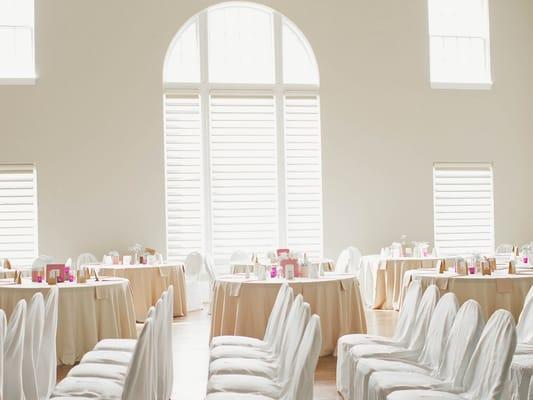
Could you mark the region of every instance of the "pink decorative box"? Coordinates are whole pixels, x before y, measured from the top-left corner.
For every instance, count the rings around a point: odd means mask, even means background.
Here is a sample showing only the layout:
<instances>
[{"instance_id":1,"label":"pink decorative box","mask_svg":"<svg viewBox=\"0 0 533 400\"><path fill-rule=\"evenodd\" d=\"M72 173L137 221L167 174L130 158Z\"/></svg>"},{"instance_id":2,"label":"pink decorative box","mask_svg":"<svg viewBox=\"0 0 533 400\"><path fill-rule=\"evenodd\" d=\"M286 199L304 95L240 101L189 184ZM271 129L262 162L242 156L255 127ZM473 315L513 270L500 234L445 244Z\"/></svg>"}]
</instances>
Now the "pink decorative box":
<instances>
[{"instance_id":1,"label":"pink decorative box","mask_svg":"<svg viewBox=\"0 0 533 400\"><path fill-rule=\"evenodd\" d=\"M284 259L280 261L280 265L283 271L284 276L286 276L286 272L285 269L286 265L293 265L294 271L294 276L296 277L300 277L300 273L301 273L298 259Z\"/></svg>"},{"instance_id":2,"label":"pink decorative box","mask_svg":"<svg viewBox=\"0 0 533 400\"><path fill-rule=\"evenodd\" d=\"M282 249L277 249L276 252L278 257L281 257L279 256L286 254L284 255L288 255L290 252L290 250L286 248L280 248Z\"/></svg>"},{"instance_id":3,"label":"pink decorative box","mask_svg":"<svg viewBox=\"0 0 533 400\"><path fill-rule=\"evenodd\" d=\"M65 264L48 264L46 267L46 280L48 281L50 274L50 272L54 270L57 271L56 278L57 276L57 282L64 282L65 280Z\"/></svg>"}]
</instances>

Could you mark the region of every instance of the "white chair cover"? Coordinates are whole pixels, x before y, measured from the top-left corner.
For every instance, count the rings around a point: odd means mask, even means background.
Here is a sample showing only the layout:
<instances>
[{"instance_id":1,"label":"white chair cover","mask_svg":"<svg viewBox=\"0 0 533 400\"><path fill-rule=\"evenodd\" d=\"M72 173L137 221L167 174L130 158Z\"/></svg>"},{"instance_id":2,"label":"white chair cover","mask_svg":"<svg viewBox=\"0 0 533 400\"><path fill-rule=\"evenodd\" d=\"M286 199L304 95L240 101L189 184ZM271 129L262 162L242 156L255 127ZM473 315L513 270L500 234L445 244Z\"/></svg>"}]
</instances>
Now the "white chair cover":
<instances>
[{"instance_id":1,"label":"white chair cover","mask_svg":"<svg viewBox=\"0 0 533 400\"><path fill-rule=\"evenodd\" d=\"M34 294L27 308L27 315L25 321L24 348L23 355L23 368L22 373L24 394L26 399L38 399L38 385L37 370L38 360L40 353L41 341L43 336L45 307L43 294L39 292Z\"/></svg>"},{"instance_id":2,"label":"white chair cover","mask_svg":"<svg viewBox=\"0 0 533 400\"><path fill-rule=\"evenodd\" d=\"M497 310L488 321L464 374L458 374L455 387L463 387L462 393L455 394L449 392L433 390L429 391L419 390L403 390L394 392L387 397L388 400L408 400L431 399L454 400L500 400L517 341L515 324L512 315L506 310Z\"/></svg>"},{"instance_id":3,"label":"white chair cover","mask_svg":"<svg viewBox=\"0 0 533 400\"><path fill-rule=\"evenodd\" d=\"M398 346L407 346L416 316L418 305L422 296L422 288L419 281L413 281L408 288L403 305L400 311L394 336L391 338L361 334L352 334L343 336L338 340L337 349L337 371L336 376L337 390L342 394L344 398L348 397L350 382L350 375L348 371L349 365L349 352L352 347L356 345L369 344L388 344Z\"/></svg>"},{"instance_id":4,"label":"white chair cover","mask_svg":"<svg viewBox=\"0 0 533 400\"><path fill-rule=\"evenodd\" d=\"M45 266L54 262L54 258L50 256L45 255L41 255L34 259L32 264L32 268L42 268L47 267Z\"/></svg>"},{"instance_id":5,"label":"white chair cover","mask_svg":"<svg viewBox=\"0 0 533 400\"><path fill-rule=\"evenodd\" d=\"M37 382L38 396L39 400L44 400L49 398L57 382L57 367L56 342L58 315L58 287L51 287L45 300L44 323L43 333L37 364Z\"/></svg>"},{"instance_id":6,"label":"white chair cover","mask_svg":"<svg viewBox=\"0 0 533 400\"><path fill-rule=\"evenodd\" d=\"M27 306L25 300L20 300L15 307L9 320L7 327L6 336L4 344L4 385L3 387L4 399L17 400L24 400L22 373L23 353L23 348L25 332L25 328L26 310Z\"/></svg>"},{"instance_id":7,"label":"white chair cover","mask_svg":"<svg viewBox=\"0 0 533 400\"><path fill-rule=\"evenodd\" d=\"M147 318L145 322L137 343L136 348L127 371L127 375L124 381L117 380L106 378L69 376L61 381L56 387L53 393L53 397L82 398L135 400L141 399L145 400L158 400L156 396L154 349L154 339L153 331L155 322L151 318Z\"/></svg>"},{"instance_id":8,"label":"white chair cover","mask_svg":"<svg viewBox=\"0 0 533 400\"><path fill-rule=\"evenodd\" d=\"M263 340L241 336L219 336L212 338L211 347L212 348L222 345L233 345L257 347L271 346L275 337L275 332L280 320L282 309L288 295L287 289L289 288L288 284L284 283L279 290L273 307L268 320Z\"/></svg>"},{"instance_id":9,"label":"white chair cover","mask_svg":"<svg viewBox=\"0 0 533 400\"><path fill-rule=\"evenodd\" d=\"M345 273L348 271L350 264L350 252L348 248L343 250L342 250L337 259L335 265L335 272L340 273Z\"/></svg>"},{"instance_id":10,"label":"white chair cover","mask_svg":"<svg viewBox=\"0 0 533 400\"><path fill-rule=\"evenodd\" d=\"M166 316L164 320L164 329L166 329L166 334L165 336L166 342L164 350L165 352L165 372L166 376L165 383L164 399L170 399L172 393L173 387L174 370L173 369L173 355L174 357L173 349L172 330L172 326L174 311L173 313L174 295L174 288L171 284L167 289L166 302Z\"/></svg>"},{"instance_id":11,"label":"white chair cover","mask_svg":"<svg viewBox=\"0 0 533 400\"><path fill-rule=\"evenodd\" d=\"M357 247L351 246L348 249L350 253L350 261L348 269L346 272L356 275L359 279L360 275L360 261L362 256L361 252Z\"/></svg>"},{"instance_id":12,"label":"white chair cover","mask_svg":"<svg viewBox=\"0 0 533 400\"><path fill-rule=\"evenodd\" d=\"M496 255L497 254L508 254L513 253L514 246L511 244L499 244L495 250Z\"/></svg>"},{"instance_id":13,"label":"white chair cover","mask_svg":"<svg viewBox=\"0 0 533 400\"><path fill-rule=\"evenodd\" d=\"M376 371L380 372L392 370L392 379L386 382L391 382L403 371L408 374L412 372L426 373L427 374L438 369L441 355L458 310L459 304L456 295L452 293L447 293L439 300L431 318L430 324L428 329L424 346L416 362L410 362L410 359L404 360L400 354L384 358L363 358L358 361L353 386L354 398L364 400L377 397L375 393L381 393L377 390L373 390L371 382L371 375L373 379Z\"/></svg>"},{"instance_id":14,"label":"white chair cover","mask_svg":"<svg viewBox=\"0 0 533 400\"><path fill-rule=\"evenodd\" d=\"M242 250L238 250L234 252L233 252L230 258L230 264L236 264L240 263L247 264L251 262L252 260L252 255L250 252L240 251Z\"/></svg>"},{"instance_id":15,"label":"white chair cover","mask_svg":"<svg viewBox=\"0 0 533 400\"><path fill-rule=\"evenodd\" d=\"M279 358L272 361L261 360L245 358L224 358L213 361L210 366L210 375L223 375L232 374L261 376L279 382L284 382L288 381L289 377L299 344L310 317L310 307L308 303L304 303L302 307L302 311L298 317L290 321L283 340Z\"/></svg>"},{"instance_id":16,"label":"white chair cover","mask_svg":"<svg viewBox=\"0 0 533 400\"><path fill-rule=\"evenodd\" d=\"M530 381L529 387L528 396L527 398L529 399L533 399L533 376Z\"/></svg>"},{"instance_id":17,"label":"white chair cover","mask_svg":"<svg viewBox=\"0 0 533 400\"><path fill-rule=\"evenodd\" d=\"M191 252L186 258L184 264L185 268L187 291L187 301L188 311L193 311L202 309L202 293L199 278L204 262L203 256L198 252Z\"/></svg>"},{"instance_id":18,"label":"white chair cover","mask_svg":"<svg viewBox=\"0 0 533 400\"><path fill-rule=\"evenodd\" d=\"M528 354L533 353L533 285L529 291L524 302L524 305L518 320L517 327L517 342L518 340L517 348L515 354Z\"/></svg>"},{"instance_id":19,"label":"white chair cover","mask_svg":"<svg viewBox=\"0 0 533 400\"><path fill-rule=\"evenodd\" d=\"M275 336L271 347L256 347L244 346L228 345L218 346L212 349L210 355L212 361L219 358L237 358L241 357L246 358L270 359L279 353L282 339L284 334L287 322L290 318L293 311L294 303L296 300L293 301L293 290L289 287L287 290L287 294L282 305L280 320L276 327L274 336ZM303 302L303 300L299 298L298 302Z\"/></svg>"},{"instance_id":20,"label":"white chair cover","mask_svg":"<svg viewBox=\"0 0 533 400\"><path fill-rule=\"evenodd\" d=\"M299 346L293 368L291 369L290 380L283 384L279 384L269 379L262 377L246 375L219 375L211 377L208 387L208 393L220 392L237 393L266 396L267 398L285 400L311 400L313 397L314 375L322 342L320 323L320 319L317 315L313 315L309 320ZM207 397L207 400L218 398L214 396ZM241 397L226 397L235 399ZM253 396L248 398L255 399Z\"/></svg>"},{"instance_id":21,"label":"white chair cover","mask_svg":"<svg viewBox=\"0 0 533 400\"><path fill-rule=\"evenodd\" d=\"M503 399L522 400L529 400L533 399L528 397L529 393L529 387L533 372L533 357L529 354L520 354L518 355L514 354L509 374L503 394L501 398Z\"/></svg>"},{"instance_id":22,"label":"white chair cover","mask_svg":"<svg viewBox=\"0 0 533 400\"><path fill-rule=\"evenodd\" d=\"M96 264L98 263L97 257L90 253L83 253L78 256L76 266L77 264L77 268L80 268L87 265Z\"/></svg>"},{"instance_id":23,"label":"white chair cover","mask_svg":"<svg viewBox=\"0 0 533 400\"><path fill-rule=\"evenodd\" d=\"M440 296L439 289L434 285L430 285L425 291L420 302L418 307L412 335L408 343L407 347L402 347L383 344L375 344L355 346L350 350L348 371L350 384L349 385L348 398L351 400L356 400L355 377L357 369L358 361L363 358L384 358L399 357L403 360L408 361L415 361L419 355L424 345L427 332L432 315Z\"/></svg>"}]
</instances>

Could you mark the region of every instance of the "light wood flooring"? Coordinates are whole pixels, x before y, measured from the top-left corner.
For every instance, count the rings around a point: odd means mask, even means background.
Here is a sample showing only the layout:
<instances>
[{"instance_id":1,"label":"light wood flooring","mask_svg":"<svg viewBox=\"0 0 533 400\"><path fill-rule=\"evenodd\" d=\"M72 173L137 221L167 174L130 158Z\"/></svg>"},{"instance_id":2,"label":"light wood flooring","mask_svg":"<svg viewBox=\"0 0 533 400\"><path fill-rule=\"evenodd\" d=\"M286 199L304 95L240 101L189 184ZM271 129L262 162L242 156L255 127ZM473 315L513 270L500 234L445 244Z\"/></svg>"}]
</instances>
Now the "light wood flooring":
<instances>
[{"instance_id":1,"label":"light wood flooring","mask_svg":"<svg viewBox=\"0 0 533 400\"><path fill-rule=\"evenodd\" d=\"M209 331L210 321L206 311L191 312L187 317L176 319L173 325L174 380L173 400L204 400L207 377ZM341 400L342 398L337 394L335 382L336 358L332 356L320 358L315 377L315 400ZM392 311L367 311L368 333L392 336L396 321L397 313ZM58 380L62 379L71 367L61 365L58 369Z\"/></svg>"}]
</instances>

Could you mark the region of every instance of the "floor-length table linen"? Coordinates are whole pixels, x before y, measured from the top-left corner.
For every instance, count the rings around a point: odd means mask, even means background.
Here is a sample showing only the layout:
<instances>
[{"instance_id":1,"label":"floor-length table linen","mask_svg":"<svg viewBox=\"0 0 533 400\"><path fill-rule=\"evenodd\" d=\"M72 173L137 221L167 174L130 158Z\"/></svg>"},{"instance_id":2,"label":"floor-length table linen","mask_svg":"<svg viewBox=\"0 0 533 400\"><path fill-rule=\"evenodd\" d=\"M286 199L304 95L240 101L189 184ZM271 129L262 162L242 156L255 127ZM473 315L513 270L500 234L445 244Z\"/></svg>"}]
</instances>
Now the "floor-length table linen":
<instances>
[{"instance_id":1,"label":"floor-length table linen","mask_svg":"<svg viewBox=\"0 0 533 400\"><path fill-rule=\"evenodd\" d=\"M173 317L182 317L187 315L187 300L185 274L184 265L162 265L111 265L101 266L99 272L100 276L111 276L129 279L132 292L136 319L139 322L144 322L148 311L150 307L155 305L163 292L172 284L174 289Z\"/></svg>"},{"instance_id":2,"label":"floor-length table linen","mask_svg":"<svg viewBox=\"0 0 533 400\"><path fill-rule=\"evenodd\" d=\"M530 288L533 284L533 273L522 273L510 275L506 273L498 273L491 275L480 275L480 274L465 276L461 276L453 272L446 272L442 274L428 271L418 271L408 275L412 279L420 281L423 289L427 288L429 285L434 284L440 289L441 293L451 292L455 293L458 299L461 304L470 299L477 301L480 305L485 319L487 319L498 309L504 309L511 312L516 321L517 321L524 304L525 299Z\"/></svg>"},{"instance_id":3,"label":"floor-length table linen","mask_svg":"<svg viewBox=\"0 0 533 400\"><path fill-rule=\"evenodd\" d=\"M302 294L305 301L311 305L311 312L319 315L321 319L323 341L321 355L334 354L338 338L348 333L366 333L366 321L364 307L361 297L358 282L355 276L347 274L329 274L325 277L317 279L300 278L289 281L282 279L274 279L261 281L253 278L247 280L241 275L233 275L221 277L215 281L212 314L211 336L232 335L238 335L259 338L263 337L268 319L278 291L283 282L288 282L293 289L295 295Z\"/></svg>"},{"instance_id":4,"label":"floor-length table linen","mask_svg":"<svg viewBox=\"0 0 533 400\"><path fill-rule=\"evenodd\" d=\"M433 269L442 258L438 257L389 257L385 258L378 255L361 256L359 281L360 279L363 294L366 306L375 309L387 309L399 310L403 296L404 285L403 284L403 277L406 271L422 269Z\"/></svg>"},{"instance_id":5,"label":"floor-length table linen","mask_svg":"<svg viewBox=\"0 0 533 400\"><path fill-rule=\"evenodd\" d=\"M84 354L92 349L99 340L106 338L137 338L133 301L129 284L126 279L118 278L111 278L98 282L90 280L83 284L73 283L63 283L56 285L59 289L58 308L57 347L58 364L71 365L79 361ZM0 280L0 309L4 310L9 318L18 301L22 299L29 301L35 293L41 292L45 297L51 287L45 283L34 283L25 279L22 284L16 284L11 280Z\"/></svg>"}]
</instances>

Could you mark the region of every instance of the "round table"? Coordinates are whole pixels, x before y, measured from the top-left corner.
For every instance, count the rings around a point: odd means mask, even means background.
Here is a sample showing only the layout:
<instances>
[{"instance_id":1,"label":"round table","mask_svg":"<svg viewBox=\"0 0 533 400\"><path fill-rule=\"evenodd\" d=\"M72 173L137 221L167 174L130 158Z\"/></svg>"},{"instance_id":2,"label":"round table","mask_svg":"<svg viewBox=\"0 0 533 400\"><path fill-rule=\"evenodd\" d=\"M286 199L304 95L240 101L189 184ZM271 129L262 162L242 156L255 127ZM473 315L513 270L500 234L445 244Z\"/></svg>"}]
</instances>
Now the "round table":
<instances>
[{"instance_id":1,"label":"round table","mask_svg":"<svg viewBox=\"0 0 533 400\"><path fill-rule=\"evenodd\" d=\"M361 256L360 265L360 274L359 278L361 283L363 295L367 306L376 309L380 309L399 310L402 297L403 297L403 277L406 272L411 270L426 269L434 269L438 261L443 260L443 258L437 257L392 257L384 258L378 255Z\"/></svg>"},{"instance_id":2,"label":"round table","mask_svg":"<svg viewBox=\"0 0 533 400\"><path fill-rule=\"evenodd\" d=\"M98 282L90 280L83 284L73 283L63 283L56 285L59 289L58 304L57 355L59 364L71 365L80 360L83 355L92 349L99 340L106 338L137 338L132 296L128 281L121 278L108 278ZM45 297L51 287L45 283L33 283L25 278L22 284L15 284L12 279L7 280L3 279L0 283L0 309L4 310L9 318L17 302L22 299L29 301L35 293L41 292Z\"/></svg>"},{"instance_id":3,"label":"round table","mask_svg":"<svg viewBox=\"0 0 533 400\"><path fill-rule=\"evenodd\" d=\"M230 335L240 335L258 338L263 337L267 322L281 284L287 281L293 289L295 295L302 294L305 301L309 303L312 313L317 313L321 317L322 337L323 341L321 355L333 354L336 349L338 338L348 333L366 333L366 321L363 303L361 299L358 281L354 275L344 274L328 274L327 276L317 279L299 278L289 281L278 279L265 280L261 281L253 278L246 279L241 275L233 275L221 277L215 281L212 314L211 336Z\"/></svg>"},{"instance_id":4,"label":"round table","mask_svg":"<svg viewBox=\"0 0 533 400\"><path fill-rule=\"evenodd\" d=\"M136 320L143 323L150 307L155 305L163 292L172 284L174 288L174 294L173 317L184 317L187 313L186 285L185 278L185 270L183 265L139 265L119 265L101 266L99 270L99 276L112 276L125 278L129 280L132 291Z\"/></svg>"},{"instance_id":5,"label":"round table","mask_svg":"<svg viewBox=\"0 0 533 400\"><path fill-rule=\"evenodd\" d=\"M525 298L530 288L533 284L533 273L521 272L515 275L509 275L505 273L498 272L492 275L477 275L461 276L451 272L447 272L443 274L438 274L434 272L418 271L409 275L415 280L421 281L423 289L427 288L429 285L434 284L440 289L441 293L451 292L455 293L461 305L468 299L476 300L480 305L485 318L488 319L496 309L504 309L510 311L517 322L523 306Z\"/></svg>"},{"instance_id":6,"label":"round table","mask_svg":"<svg viewBox=\"0 0 533 400\"><path fill-rule=\"evenodd\" d=\"M249 273L256 273L255 267L255 263L245 263L239 262L230 264L230 274L238 274L245 273L248 267ZM333 260L327 259L323 259L321 260L311 260L310 262L317 267L322 266L324 272L332 272L335 268ZM270 268L270 266L267 267Z\"/></svg>"}]
</instances>

